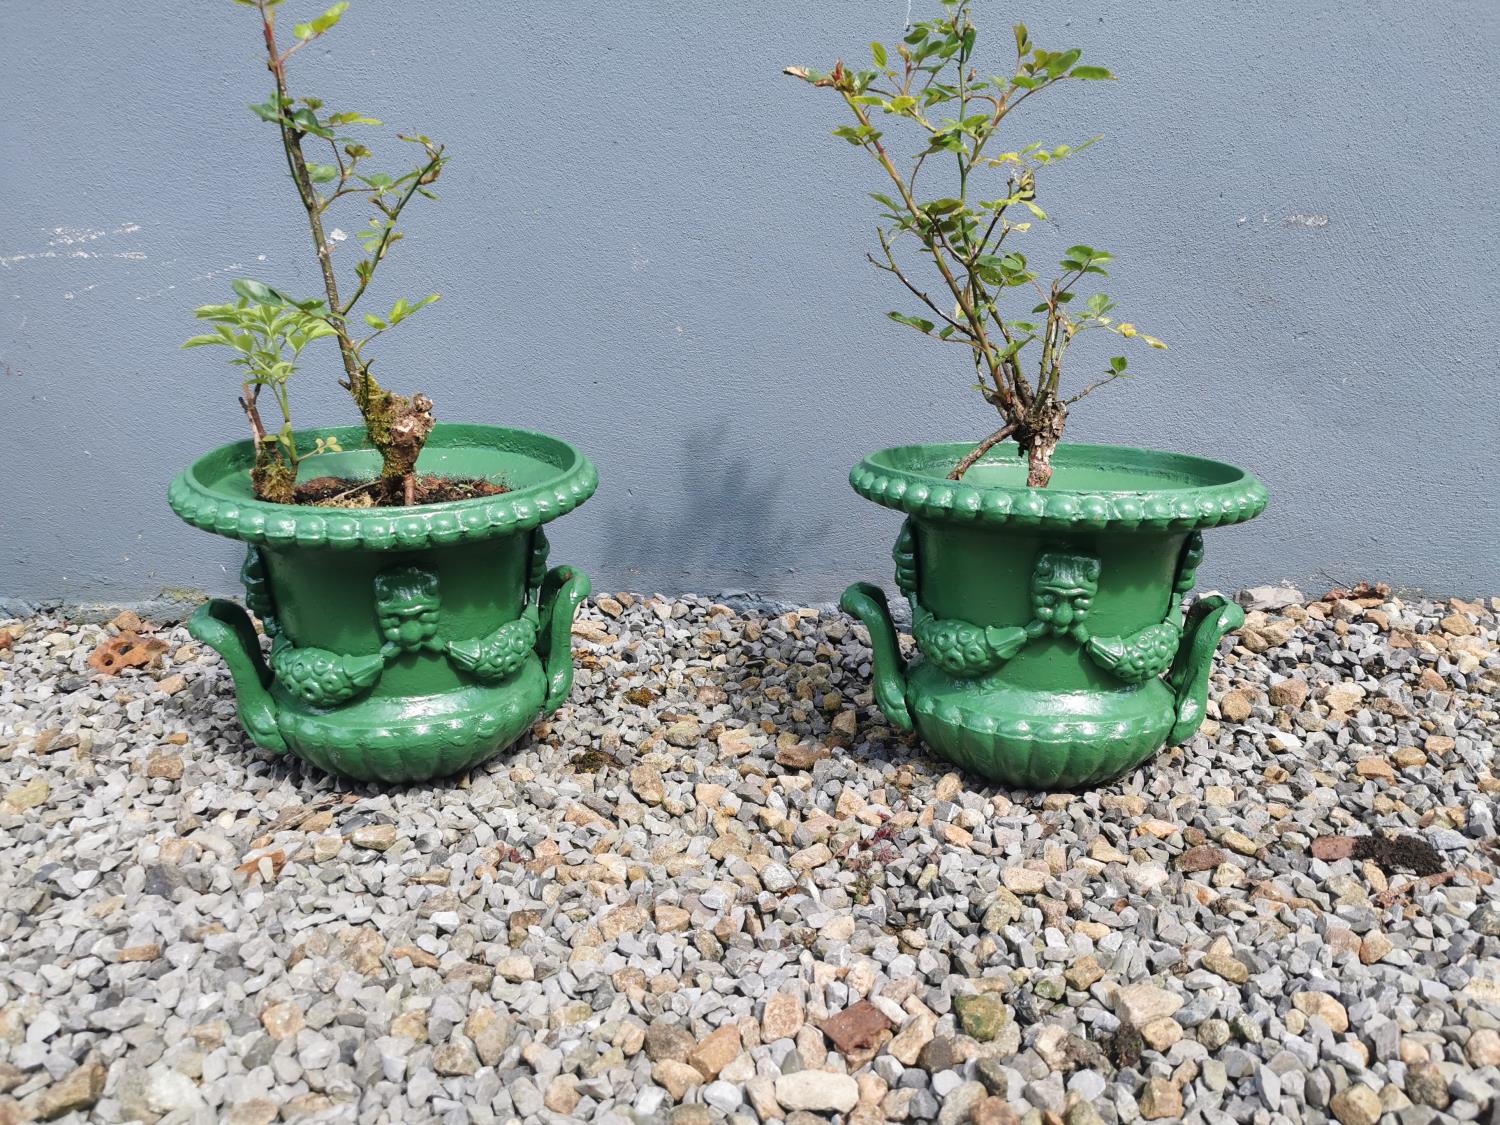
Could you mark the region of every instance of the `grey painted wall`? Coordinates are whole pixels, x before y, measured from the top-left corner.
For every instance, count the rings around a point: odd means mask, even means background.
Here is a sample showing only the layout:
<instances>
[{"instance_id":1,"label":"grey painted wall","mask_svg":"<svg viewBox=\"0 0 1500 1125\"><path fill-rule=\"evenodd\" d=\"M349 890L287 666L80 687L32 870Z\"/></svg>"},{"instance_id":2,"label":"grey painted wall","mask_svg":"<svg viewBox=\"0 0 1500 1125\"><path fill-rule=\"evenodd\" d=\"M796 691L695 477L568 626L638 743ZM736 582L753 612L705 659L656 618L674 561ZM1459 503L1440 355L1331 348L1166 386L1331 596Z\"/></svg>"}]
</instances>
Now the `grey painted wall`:
<instances>
[{"instance_id":1,"label":"grey painted wall","mask_svg":"<svg viewBox=\"0 0 1500 1125\"><path fill-rule=\"evenodd\" d=\"M886 577L898 516L856 498L844 481L857 456L882 444L981 435L992 423L955 356L879 315L901 302L865 263L875 169L826 131L837 122L833 98L777 76L783 63L825 64L875 37L897 37L906 0L473 4L357 0L341 29L294 64L297 86L449 143L443 201L416 210L384 278L387 293L441 290L446 296L379 353L387 377L432 394L442 416L542 427L575 441L597 461L603 483L593 502L556 526L555 557L584 565L602 588L756 592L793 600L830 599L852 577ZM1313 588L1366 576L1451 593L1500 592L1496 503L1497 360L1500 7L1491 0L1445 0L1415 18L1405 0L1152 1L980 4L999 49L1018 15L1044 45L1079 45L1123 79L1053 91L1015 132L1020 140L1107 137L1046 187L1057 240L1089 240L1116 252L1116 295L1173 348L1136 357L1143 376L1075 408L1071 437L1201 451L1253 467L1272 489L1272 507L1257 523L1211 535L1203 582L1229 587L1286 578ZM0 600L136 600L170 587L231 590L239 548L177 524L162 500L168 478L200 449L242 435L229 372L214 352L177 350L195 303L222 298L228 279L244 273L314 291L305 238L272 132L242 108L267 90L250 11L197 0L122 8L97 0L1 4L0 139ZM297 403L307 425L351 420L328 358L298 376Z\"/></svg>"}]
</instances>

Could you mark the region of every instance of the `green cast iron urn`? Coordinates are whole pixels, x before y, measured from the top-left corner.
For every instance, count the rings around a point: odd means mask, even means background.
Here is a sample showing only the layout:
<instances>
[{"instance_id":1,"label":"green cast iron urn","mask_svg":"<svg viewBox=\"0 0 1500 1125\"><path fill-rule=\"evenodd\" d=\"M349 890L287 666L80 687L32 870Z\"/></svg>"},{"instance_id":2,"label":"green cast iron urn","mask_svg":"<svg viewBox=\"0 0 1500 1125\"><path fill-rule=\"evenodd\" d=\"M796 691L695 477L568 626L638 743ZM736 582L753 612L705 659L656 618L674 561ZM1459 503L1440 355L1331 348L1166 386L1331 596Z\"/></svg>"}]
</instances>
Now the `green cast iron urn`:
<instances>
[{"instance_id":1,"label":"green cast iron urn","mask_svg":"<svg viewBox=\"0 0 1500 1125\"><path fill-rule=\"evenodd\" d=\"M901 730L915 730L938 755L992 781L1029 789L1065 789L1097 784L1129 771L1163 747L1188 740L1203 721L1210 670L1220 638L1244 622L1242 608L1219 594L1200 598L1184 609L1202 553L1202 530L1249 520L1264 510L1268 493L1252 475L1231 465L1194 456L1127 447L1063 443L1056 449L1049 486L1027 488L1025 459L1008 442L996 447L955 482L946 475L970 447L963 444L912 445L876 452L853 469L850 482L862 496L907 515L894 552L897 585L910 603L917 657L906 662L883 590L869 583L854 584L842 596L841 607L864 622L872 638L874 695L884 715Z\"/></svg>"},{"instance_id":2,"label":"green cast iron urn","mask_svg":"<svg viewBox=\"0 0 1500 1125\"><path fill-rule=\"evenodd\" d=\"M259 502L250 492L251 441L216 448L193 463L169 487L169 503L178 516L198 528L245 542L244 599L271 641L267 655L246 608L217 598L201 606L187 623L192 636L220 652L234 677L240 719L256 744L354 779L392 783L429 781L467 770L498 754L566 698L572 686L571 627L576 608L589 592L588 577L570 566L547 567L548 547L542 525L582 504L598 485L594 466L570 445L544 434L487 425L438 424L416 466L419 472L504 483L505 493L437 504L356 509ZM296 435L304 448L332 432L344 449L303 462L320 476L367 478L377 473L380 459L359 427Z\"/></svg>"}]
</instances>

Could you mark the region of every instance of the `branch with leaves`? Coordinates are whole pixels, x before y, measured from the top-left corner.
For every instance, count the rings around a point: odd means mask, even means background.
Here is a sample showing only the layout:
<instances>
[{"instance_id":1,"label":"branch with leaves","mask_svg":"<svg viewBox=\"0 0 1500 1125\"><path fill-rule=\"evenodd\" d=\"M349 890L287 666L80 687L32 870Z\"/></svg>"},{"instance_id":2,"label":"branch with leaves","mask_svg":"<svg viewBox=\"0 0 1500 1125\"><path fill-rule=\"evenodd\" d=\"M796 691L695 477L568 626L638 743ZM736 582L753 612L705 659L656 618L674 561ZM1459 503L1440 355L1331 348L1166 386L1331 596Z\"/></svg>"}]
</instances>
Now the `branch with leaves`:
<instances>
[{"instance_id":1,"label":"branch with leaves","mask_svg":"<svg viewBox=\"0 0 1500 1125\"><path fill-rule=\"evenodd\" d=\"M1128 373L1125 356L1111 356L1100 378L1068 397L1062 395L1063 360L1077 335L1098 328L1160 348L1166 345L1114 316L1115 302L1098 292L1075 304L1079 289L1092 276L1106 276L1111 254L1080 243L1065 250L1055 275L1044 280L1012 240L1048 217L1037 201L1037 174L1092 144L1096 136L1077 145L1032 143L1009 151L994 151L1003 121L1023 102L1040 91L1069 80L1112 80L1106 68L1079 64L1080 50L1048 51L1034 45L1024 24L1014 26L1015 57L1007 75L982 72L974 56L979 32L970 18L970 0L943 0L941 16L915 24L894 48L871 42L872 69L848 69L841 60L827 73L789 66L785 73L840 94L855 123L836 127L832 133L871 155L894 189L869 194L882 208L877 234L881 253L868 255L873 266L893 275L923 307L917 312L890 311L888 317L933 338L967 347L977 376L976 389L1000 414L1004 424L957 463L949 477L959 479L994 446L1011 437L1028 457L1028 485L1044 487L1051 476L1051 461L1071 403ZM920 145L908 160L896 153L885 132L888 123L913 133ZM917 275L908 248L933 277L930 285ZM926 181L945 171L945 189L929 188Z\"/></svg>"},{"instance_id":2,"label":"branch with leaves","mask_svg":"<svg viewBox=\"0 0 1500 1125\"><path fill-rule=\"evenodd\" d=\"M182 347L226 346L236 353L230 363L245 370L239 403L249 423L257 450L251 475L255 496L281 503L293 503L298 463L301 459L294 437L287 383L296 370L295 361L310 341L334 334L320 310L306 310L278 301L263 300L253 285L238 280L232 284L238 298L234 303L199 306L194 315L210 324L213 331L189 338ZM273 431L266 428L259 408L262 391L269 391L281 415L281 425Z\"/></svg>"},{"instance_id":3,"label":"branch with leaves","mask_svg":"<svg viewBox=\"0 0 1500 1125\"><path fill-rule=\"evenodd\" d=\"M371 444L382 456L383 502L412 503L415 463L433 425L432 403L424 394L401 395L384 388L371 373L373 359L364 350L372 341L439 298L435 292L415 299L397 298L385 314L361 313L368 333L353 329L353 315L392 246L404 236L397 222L414 197L437 198L431 187L447 160L442 147L421 134L398 134L398 139L420 147L422 155L415 167L398 175L368 169L373 153L367 145L339 132L350 126L380 126L380 120L354 111L326 112L321 98L291 95L286 62L337 25L349 5L341 0L311 19L294 25L291 45L278 43L275 11L284 0L233 0L256 10L274 87L267 101L250 107L261 119L277 126L285 161L307 220L325 292L320 298L297 298L259 281L244 278L233 284L241 303L234 306L202 306L197 315L242 318L215 322L232 330L282 316L298 324L316 319L337 342L344 371L342 382L359 408ZM267 448L265 466L258 451L256 495L288 503L287 469L295 479L296 451L279 438L270 443L256 411L256 397L261 386L273 387L285 421L279 433L291 433L283 378L248 385L242 402L259 450ZM348 196L362 196L373 212L357 235L364 254L355 262L353 291L343 299L333 261L335 243L325 231L324 218L332 205ZM308 146L320 157L325 144L331 163L309 158ZM205 336L192 339L186 346L221 342Z\"/></svg>"}]
</instances>

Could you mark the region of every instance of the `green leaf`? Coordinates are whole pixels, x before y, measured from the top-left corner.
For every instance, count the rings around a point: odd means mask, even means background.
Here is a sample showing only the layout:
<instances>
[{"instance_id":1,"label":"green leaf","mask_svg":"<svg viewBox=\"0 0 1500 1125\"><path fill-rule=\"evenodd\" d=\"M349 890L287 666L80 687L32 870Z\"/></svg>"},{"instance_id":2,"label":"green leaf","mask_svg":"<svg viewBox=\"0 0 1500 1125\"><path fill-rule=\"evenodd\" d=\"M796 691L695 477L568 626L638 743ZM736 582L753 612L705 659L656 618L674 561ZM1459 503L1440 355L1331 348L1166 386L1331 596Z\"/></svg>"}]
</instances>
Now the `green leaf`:
<instances>
[{"instance_id":1,"label":"green leaf","mask_svg":"<svg viewBox=\"0 0 1500 1125\"><path fill-rule=\"evenodd\" d=\"M934 327L934 322L915 316L891 311L886 314L890 319L917 329L925 334L930 334Z\"/></svg>"},{"instance_id":2,"label":"green leaf","mask_svg":"<svg viewBox=\"0 0 1500 1125\"><path fill-rule=\"evenodd\" d=\"M275 93L264 103L250 105L249 108L259 117L263 120L272 123L279 123L282 119L282 110Z\"/></svg>"},{"instance_id":3,"label":"green leaf","mask_svg":"<svg viewBox=\"0 0 1500 1125\"><path fill-rule=\"evenodd\" d=\"M378 330L384 330L388 326L386 321L371 313L365 313L364 318L365 322L371 327Z\"/></svg>"},{"instance_id":4,"label":"green leaf","mask_svg":"<svg viewBox=\"0 0 1500 1125\"><path fill-rule=\"evenodd\" d=\"M1069 72L1068 77L1089 80L1112 80L1116 77L1105 67L1090 65L1076 66Z\"/></svg>"},{"instance_id":5,"label":"green leaf","mask_svg":"<svg viewBox=\"0 0 1500 1125\"><path fill-rule=\"evenodd\" d=\"M1027 29L1023 23L1018 23L1013 26L1013 33L1018 55L1025 55L1030 52L1031 46Z\"/></svg>"},{"instance_id":6,"label":"green leaf","mask_svg":"<svg viewBox=\"0 0 1500 1125\"><path fill-rule=\"evenodd\" d=\"M259 304L272 304L281 303L279 294L268 286L253 279L244 278L231 280L231 289L238 295L246 300Z\"/></svg>"},{"instance_id":7,"label":"green leaf","mask_svg":"<svg viewBox=\"0 0 1500 1125\"><path fill-rule=\"evenodd\" d=\"M296 110L291 114L289 119L296 128L306 133L328 139L333 139L333 133L322 123L318 120L313 110L304 107Z\"/></svg>"},{"instance_id":8,"label":"green leaf","mask_svg":"<svg viewBox=\"0 0 1500 1125\"><path fill-rule=\"evenodd\" d=\"M307 168L309 177L313 183L324 183L336 179L339 170L333 165L316 163L308 163Z\"/></svg>"},{"instance_id":9,"label":"green leaf","mask_svg":"<svg viewBox=\"0 0 1500 1125\"><path fill-rule=\"evenodd\" d=\"M960 127L956 125L935 130L929 139L929 152L948 151L961 154L966 148L964 133Z\"/></svg>"},{"instance_id":10,"label":"green leaf","mask_svg":"<svg viewBox=\"0 0 1500 1125\"><path fill-rule=\"evenodd\" d=\"M398 298L392 306L388 315L389 324L393 326L439 298L439 294L428 295L413 302L409 302L404 298Z\"/></svg>"},{"instance_id":11,"label":"green leaf","mask_svg":"<svg viewBox=\"0 0 1500 1125\"><path fill-rule=\"evenodd\" d=\"M872 57L876 66L883 68L887 65L887 54L886 49L882 43L878 42L871 42L870 47Z\"/></svg>"},{"instance_id":12,"label":"green leaf","mask_svg":"<svg viewBox=\"0 0 1500 1125\"><path fill-rule=\"evenodd\" d=\"M1081 55L1081 49L1074 48L1069 50L1051 55L1045 63L1044 68L1049 77L1058 77L1065 73L1077 60Z\"/></svg>"},{"instance_id":13,"label":"green leaf","mask_svg":"<svg viewBox=\"0 0 1500 1125\"><path fill-rule=\"evenodd\" d=\"M832 134L843 138L853 145L861 146L881 136L880 132L867 125L858 125L854 126L840 126L833 129Z\"/></svg>"},{"instance_id":14,"label":"green leaf","mask_svg":"<svg viewBox=\"0 0 1500 1125\"><path fill-rule=\"evenodd\" d=\"M1086 245L1080 244L1069 247L1064 254L1060 264L1063 269L1070 271L1075 270L1106 275L1106 271L1102 268L1103 264L1111 260L1112 256L1109 252L1096 249Z\"/></svg>"},{"instance_id":15,"label":"green leaf","mask_svg":"<svg viewBox=\"0 0 1500 1125\"><path fill-rule=\"evenodd\" d=\"M347 0L340 0L311 21L294 25L294 34L299 39L306 40L321 34L337 24L343 13L349 6Z\"/></svg>"},{"instance_id":16,"label":"green leaf","mask_svg":"<svg viewBox=\"0 0 1500 1125\"><path fill-rule=\"evenodd\" d=\"M210 345L221 345L227 343L219 334L205 334L191 337L180 345L181 348L186 348Z\"/></svg>"},{"instance_id":17,"label":"green leaf","mask_svg":"<svg viewBox=\"0 0 1500 1125\"><path fill-rule=\"evenodd\" d=\"M1115 356L1110 358L1109 362L1110 370L1117 374L1125 371L1127 366L1127 359L1123 356Z\"/></svg>"}]
</instances>

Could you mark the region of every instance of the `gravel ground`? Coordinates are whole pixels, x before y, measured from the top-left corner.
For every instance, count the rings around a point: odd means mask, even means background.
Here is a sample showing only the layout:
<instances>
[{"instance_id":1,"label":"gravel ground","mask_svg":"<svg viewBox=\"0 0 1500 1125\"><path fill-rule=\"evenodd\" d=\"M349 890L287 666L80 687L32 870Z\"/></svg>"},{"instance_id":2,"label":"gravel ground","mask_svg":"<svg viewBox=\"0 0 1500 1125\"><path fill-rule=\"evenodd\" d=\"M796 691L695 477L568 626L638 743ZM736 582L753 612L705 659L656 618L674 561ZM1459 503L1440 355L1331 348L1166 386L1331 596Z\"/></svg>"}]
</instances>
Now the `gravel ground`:
<instances>
[{"instance_id":1,"label":"gravel ground","mask_svg":"<svg viewBox=\"0 0 1500 1125\"><path fill-rule=\"evenodd\" d=\"M228 672L180 628L161 628L151 665L98 677L85 659L117 627L38 617L5 624L0 656L0 1123L36 1118L263 1123L275 1120L709 1122L918 1120L996 1122L1490 1120L1500 1085L1500 887L1496 883L1496 599L1487 604L1366 598L1286 605L1269 590L1217 670L1209 723L1189 743L1095 793L1026 795L960 777L888 727L871 702L864 630L832 610L740 615L702 599L602 597L586 605L574 632L580 671L572 701L518 749L454 785L387 791L341 783L250 747L236 723Z\"/></svg>"}]
</instances>

